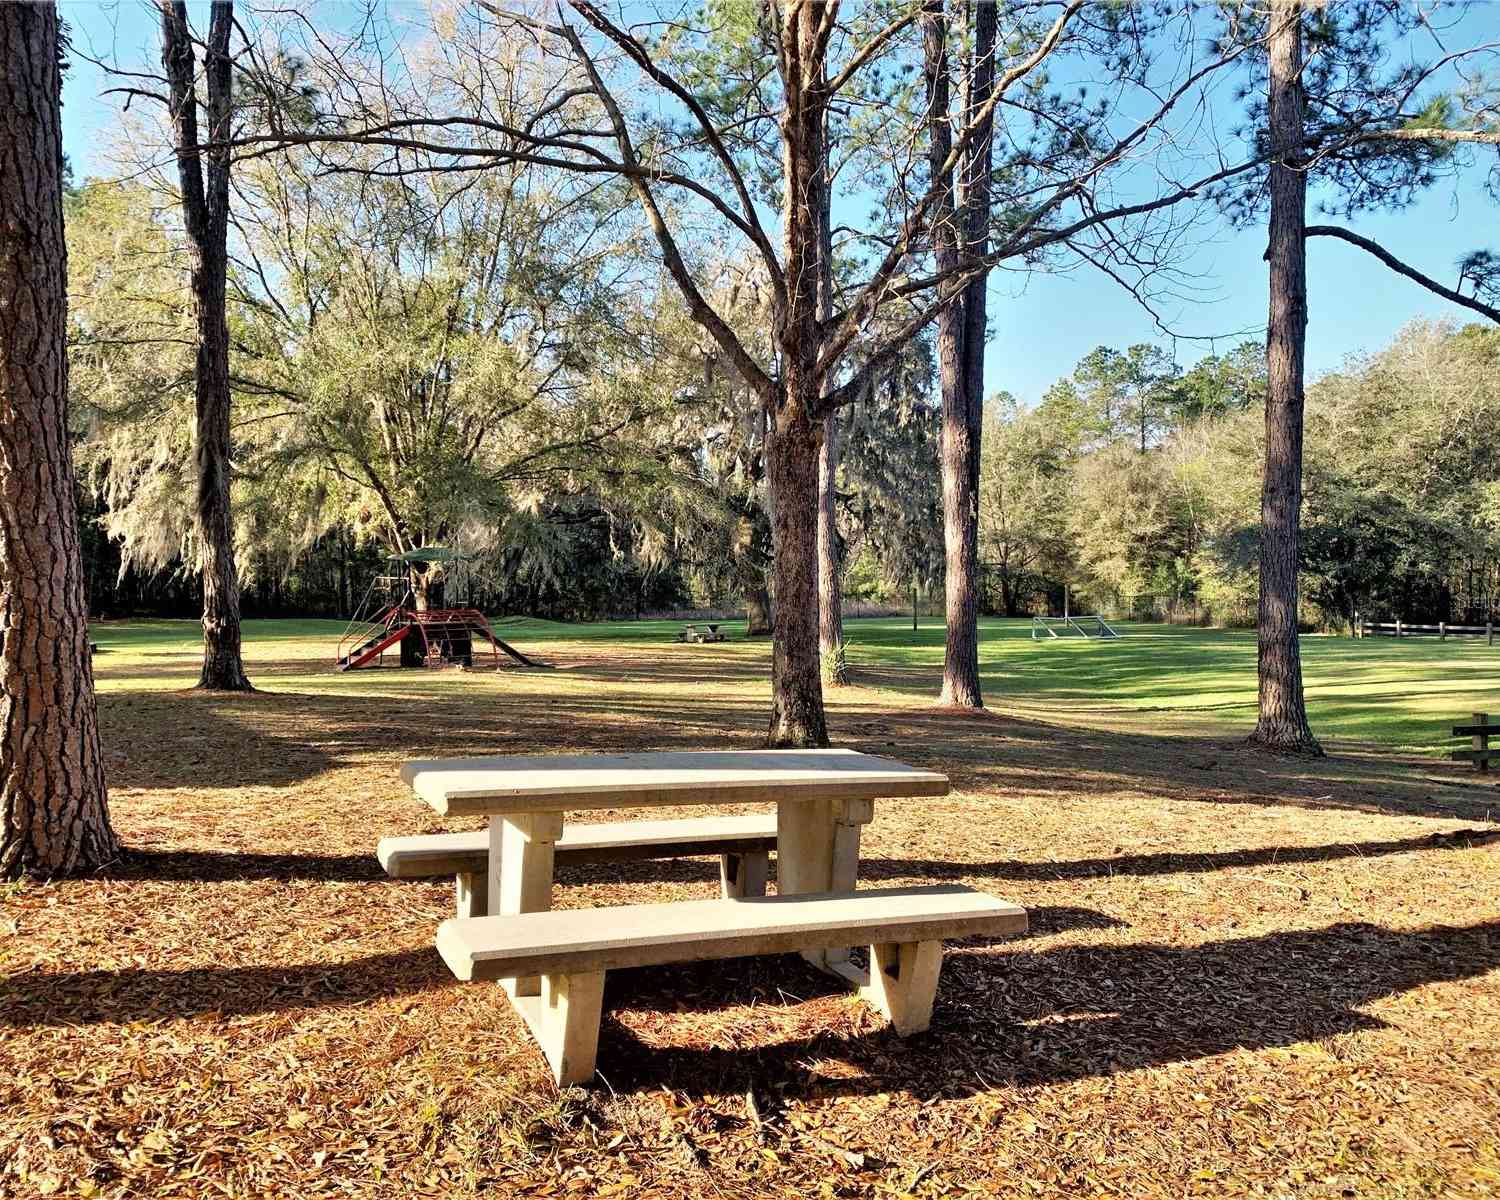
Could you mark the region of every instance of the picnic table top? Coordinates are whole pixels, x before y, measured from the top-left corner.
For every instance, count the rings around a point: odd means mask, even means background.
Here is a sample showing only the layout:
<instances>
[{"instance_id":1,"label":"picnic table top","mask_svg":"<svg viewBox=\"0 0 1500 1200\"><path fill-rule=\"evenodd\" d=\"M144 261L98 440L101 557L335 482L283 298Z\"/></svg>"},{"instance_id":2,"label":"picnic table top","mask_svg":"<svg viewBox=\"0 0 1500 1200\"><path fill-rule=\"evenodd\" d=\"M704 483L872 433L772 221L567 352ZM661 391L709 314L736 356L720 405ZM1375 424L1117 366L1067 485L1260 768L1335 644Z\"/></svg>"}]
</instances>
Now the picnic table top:
<instances>
[{"instance_id":1,"label":"picnic table top","mask_svg":"<svg viewBox=\"0 0 1500 1200\"><path fill-rule=\"evenodd\" d=\"M515 814L581 809L768 802L787 798L864 799L944 795L950 790L946 775L850 750L824 750L667 751L597 755L523 755L408 761L400 775L418 796L443 815Z\"/></svg>"}]
</instances>

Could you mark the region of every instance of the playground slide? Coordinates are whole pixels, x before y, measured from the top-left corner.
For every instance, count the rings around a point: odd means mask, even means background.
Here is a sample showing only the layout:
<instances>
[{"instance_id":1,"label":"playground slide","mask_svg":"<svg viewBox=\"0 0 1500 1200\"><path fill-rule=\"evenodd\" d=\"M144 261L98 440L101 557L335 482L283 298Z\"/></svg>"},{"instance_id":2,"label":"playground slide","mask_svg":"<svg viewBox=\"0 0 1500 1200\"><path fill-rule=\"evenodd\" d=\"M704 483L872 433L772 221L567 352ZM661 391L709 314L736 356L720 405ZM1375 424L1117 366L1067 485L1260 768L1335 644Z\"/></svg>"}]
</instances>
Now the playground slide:
<instances>
[{"instance_id":1,"label":"playground slide","mask_svg":"<svg viewBox=\"0 0 1500 1200\"><path fill-rule=\"evenodd\" d=\"M337 666L340 671L353 669L364 666L386 650L399 643L405 635L407 627L401 626L393 630L383 630L338 660Z\"/></svg>"}]
</instances>

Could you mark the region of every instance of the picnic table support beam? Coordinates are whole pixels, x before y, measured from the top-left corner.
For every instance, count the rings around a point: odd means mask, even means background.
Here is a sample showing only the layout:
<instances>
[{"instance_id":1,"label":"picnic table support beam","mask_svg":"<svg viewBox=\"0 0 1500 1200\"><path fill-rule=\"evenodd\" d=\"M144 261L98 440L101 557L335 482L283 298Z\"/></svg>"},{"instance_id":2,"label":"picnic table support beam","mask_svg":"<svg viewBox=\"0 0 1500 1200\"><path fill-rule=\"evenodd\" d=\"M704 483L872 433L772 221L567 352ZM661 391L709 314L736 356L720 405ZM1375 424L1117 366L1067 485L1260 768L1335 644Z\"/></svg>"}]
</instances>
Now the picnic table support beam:
<instances>
[{"instance_id":1,"label":"picnic table support beam","mask_svg":"<svg viewBox=\"0 0 1500 1200\"><path fill-rule=\"evenodd\" d=\"M550 910L555 861L555 844L562 834L563 814L558 811L529 814L510 814L490 817L490 846L488 887L490 915L509 915ZM538 976L522 976L504 981L511 997L538 996L542 991Z\"/></svg>"},{"instance_id":2,"label":"picnic table support beam","mask_svg":"<svg viewBox=\"0 0 1500 1200\"><path fill-rule=\"evenodd\" d=\"M854 891L857 883L861 828L873 819L873 800L806 800L778 801L778 895ZM868 976L850 962L849 947L804 952L803 957L811 964L858 987L867 986Z\"/></svg>"},{"instance_id":3,"label":"picnic table support beam","mask_svg":"<svg viewBox=\"0 0 1500 1200\"><path fill-rule=\"evenodd\" d=\"M929 1027L942 960L943 942L930 940L910 943L877 944L870 947L869 982L859 989L860 997L888 1017L900 1037L926 1031Z\"/></svg>"},{"instance_id":4,"label":"picnic table support beam","mask_svg":"<svg viewBox=\"0 0 1500 1200\"><path fill-rule=\"evenodd\" d=\"M547 974L542 976L540 994L513 996L514 1003L541 1048L559 1088L585 1084L594 1075L601 1022L605 971L568 974Z\"/></svg>"}]
</instances>

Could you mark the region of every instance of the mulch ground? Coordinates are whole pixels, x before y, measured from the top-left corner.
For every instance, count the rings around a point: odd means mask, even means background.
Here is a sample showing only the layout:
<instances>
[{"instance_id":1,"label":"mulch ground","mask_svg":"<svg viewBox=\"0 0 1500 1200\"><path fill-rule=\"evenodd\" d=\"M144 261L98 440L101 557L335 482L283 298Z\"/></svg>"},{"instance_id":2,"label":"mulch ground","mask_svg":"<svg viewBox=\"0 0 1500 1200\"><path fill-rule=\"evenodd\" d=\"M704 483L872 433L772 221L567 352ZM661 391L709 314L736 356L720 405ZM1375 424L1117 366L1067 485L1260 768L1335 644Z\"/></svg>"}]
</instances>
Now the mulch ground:
<instances>
[{"instance_id":1,"label":"mulch ground","mask_svg":"<svg viewBox=\"0 0 1500 1200\"><path fill-rule=\"evenodd\" d=\"M229 699L150 689L128 672L101 699L115 822L132 854L98 879L12 886L0 896L0 1196L239 1197L522 1195L583 1196L1478 1196L1500 1192L1500 823L1500 792L1446 766L1342 746L1325 762L1265 759L1229 739L947 713L887 690L852 687L831 702L835 742L947 770L956 790L945 799L879 803L865 841L862 880L886 885L961 880L1027 906L1033 931L1024 939L950 946L931 1032L902 1042L863 1006L796 959L764 959L611 973L596 1086L560 1092L497 986L456 984L431 949L435 925L451 908L451 884L387 882L370 853L380 836L442 827L400 788L396 764L418 754L755 746L766 709L759 665L707 670L713 648L679 648L647 667L635 653L594 649L559 671L321 677L304 660L256 664L263 694ZM555 903L576 907L713 895L717 865L695 861L565 870Z\"/></svg>"}]
</instances>

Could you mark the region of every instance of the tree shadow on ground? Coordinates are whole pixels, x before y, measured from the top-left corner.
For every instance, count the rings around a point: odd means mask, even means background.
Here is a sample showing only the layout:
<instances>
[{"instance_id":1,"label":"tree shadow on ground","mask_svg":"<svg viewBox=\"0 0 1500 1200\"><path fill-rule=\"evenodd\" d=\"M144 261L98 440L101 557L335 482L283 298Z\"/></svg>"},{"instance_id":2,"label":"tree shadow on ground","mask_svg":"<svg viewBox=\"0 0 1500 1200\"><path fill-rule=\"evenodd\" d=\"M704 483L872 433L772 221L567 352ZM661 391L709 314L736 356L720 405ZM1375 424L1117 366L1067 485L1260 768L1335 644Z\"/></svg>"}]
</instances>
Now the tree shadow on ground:
<instances>
[{"instance_id":1,"label":"tree shadow on ground","mask_svg":"<svg viewBox=\"0 0 1500 1200\"><path fill-rule=\"evenodd\" d=\"M967 878L990 878L1041 883L1112 877L1201 873L1230 868L1304 864L1436 850L1464 850L1500 843L1500 831L1475 829L1395 840L1205 852L1130 854L1075 860L962 862L865 856L860 861L860 878L866 882L919 878L936 882ZM200 850L128 850L122 858L99 873L99 877L120 880L203 882L262 880L306 880L330 882L389 882L396 887L447 880L388 880L373 854L331 855ZM555 877L560 886L631 883L658 884L712 883L718 880L717 858L702 857L629 863L559 865Z\"/></svg>"},{"instance_id":2,"label":"tree shadow on ground","mask_svg":"<svg viewBox=\"0 0 1500 1200\"><path fill-rule=\"evenodd\" d=\"M422 992L453 984L452 977L433 949L426 948L388 953L342 962L211 968L95 970L66 973L28 973L13 975L0 982L0 1024L15 1028L200 1018L213 1014L223 1017L361 1003L385 997Z\"/></svg>"},{"instance_id":3,"label":"tree shadow on ground","mask_svg":"<svg viewBox=\"0 0 1500 1200\"><path fill-rule=\"evenodd\" d=\"M1464 850L1500 842L1500 830L1463 830L1405 839L1295 847L1268 847L1234 851L1133 854L1087 859L1037 862L1019 861L968 862L877 858L861 859L861 876L869 880L918 877L938 881L966 878L989 878L1042 883L1109 877L1199 873L1231 868L1320 863L1349 858L1364 858L1441 849Z\"/></svg>"},{"instance_id":4,"label":"tree shadow on ground","mask_svg":"<svg viewBox=\"0 0 1500 1200\"><path fill-rule=\"evenodd\" d=\"M247 852L220 850L127 850L120 859L97 873L97 877L118 880L189 882L263 881L383 882L395 887L452 886L451 876L416 879L390 879L380 866L372 849L369 854L318 854ZM558 886L631 883L658 884L715 883L720 879L717 857L628 863L560 865L555 873Z\"/></svg>"},{"instance_id":5,"label":"tree shadow on ground","mask_svg":"<svg viewBox=\"0 0 1500 1200\"><path fill-rule=\"evenodd\" d=\"M308 736L308 701L317 698L288 693L227 694L146 691L100 694L98 708L108 784L112 788L204 787L285 787L311 780L341 765L341 756Z\"/></svg>"},{"instance_id":6,"label":"tree shadow on ground","mask_svg":"<svg viewBox=\"0 0 1500 1200\"><path fill-rule=\"evenodd\" d=\"M136 850L127 848L120 859L99 871L96 877L116 880L206 883L267 880L282 881L302 880L324 882L369 882L386 880L386 876L373 854L331 855L200 850Z\"/></svg>"},{"instance_id":7,"label":"tree shadow on ground","mask_svg":"<svg viewBox=\"0 0 1500 1200\"><path fill-rule=\"evenodd\" d=\"M758 695L732 695L713 689L685 661L636 668L620 679L651 685L627 691L556 693L535 676L514 678L502 692L413 688L412 693L260 693L253 697L208 700L157 692L115 692L101 700L111 785L138 788L288 786L345 766L426 757L537 752L538 747L569 751L756 748L763 741L766 700ZM896 701L862 690L831 694L829 720L835 744L943 770L957 791L992 790L1039 795L1132 789L1169 799L1220 804L1282 805L1477 820L1490 820L1500 806L1496 790L1436 760L1416 759L1377 749L1353 749L1318 760L1281 758L1247 748L1236 738L1082 728L992 713L971 714ZM760 667L745 663L742 682L759 679Z\"/></svg>"},{"instance_id":8,"label":"tree shadow on ground","mask_svg":"<svg viewBox=\"0 0 1500 1200\"><path fill-rule=\"evenodd\" d=\"M15 1027L168 1020L195 1020L213 1012L225 1017L365 1002L455 984L452 976L431 947L365 957L350 961L214 968L96 970L60 973L25 972L0 980L0 1025ZM1106 914L1075 906L1042 906L1030 911L1034 932L1051 933L1074 928L1111 928L1122 923ZM741 982L760 979L747 985L752 992L767 979L786 980L786 965L771 957L718 963ZM841 985L793 957L787 959L802 969L801 992L810 995L837 993ZM728 992L718 1006L735 1001Z\"/></svg>"},{"instance_id":9,"label":"tree shadow on ground","mask_svg":"<svg viewBox=\"0 0 1500 1200\"><path fill-rule=\"evenodd\" d=\"M654 1012L683 1015L693 1037L713 1036L700 1014L752 1002L815 1001L823 1017L838 985L792 956L735 960L611 972L607 1000L620 1018L606 1015L598 1065L616 1090L669 1089L694 1096L754 1089L766 1094L802 1096L904 1091L923 1098L1064 1081L1186 1061L1236 1050L1276 1047L1384 1026L1358 1007L1425 985L1474 978L1500 967L1500 920L1465 926L1437 926L1408 932L1355 923L1178 947L1150 944L983 949L957 942L947 954L931 1032L902 1040L883 1027L867 1035L826 1032L754 1048L646 1047L626 1026L633 1013ZM354 1004L457 986L430 947L342 962L197 969L137 969L12 975L0 983L0 1024L13 1028L219 1017ZM830 1060L841 1066L834 1077L817 1068Z\"/></svg>"}]
</instances>

